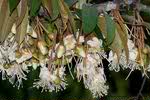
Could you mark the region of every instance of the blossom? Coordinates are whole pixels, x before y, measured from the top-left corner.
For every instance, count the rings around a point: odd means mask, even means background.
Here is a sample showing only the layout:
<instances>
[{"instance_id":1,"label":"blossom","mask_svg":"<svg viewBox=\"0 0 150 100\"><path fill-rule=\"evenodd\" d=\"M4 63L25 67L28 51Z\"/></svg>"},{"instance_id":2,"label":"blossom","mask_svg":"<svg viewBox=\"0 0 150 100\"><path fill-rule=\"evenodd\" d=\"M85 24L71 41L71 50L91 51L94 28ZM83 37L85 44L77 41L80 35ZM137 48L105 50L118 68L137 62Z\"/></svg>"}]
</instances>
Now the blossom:
<instances>
[{"instance_id":1,"label":"blossom","mask_svg":"<svg viewBox=\"0 0 150 100\"><path fill-rule=\"evenodd\" d=\"M115 70L116 72L120 71L120 67L122 67L122 69L127 69L128 68L134 70L135 69L139 69L139 65L136 61L136 60L138 53L137 48L135 47L133 42L131 41L133 40L128 39L128 43L126 44L128 44L129 52L129 57L128 64L126 58L125 51L122 51L120 56L118 60L117 54L112 52L113 51L110 51L108 61L110 62L109 67L110 70Z\"/></svg>"},{"instance_id":2,"label":"blossom","mask_svg":"<svg viewBox=\"0 0 150 100\"><path fill-rule=\"evenodd\" d=\"M57 69L50 70L46 67L41 67L39 78L40 78L38 81L33 83L33 87L39 88L42 87L42 93L43 91L47 91L51 92L55 90L56 90L56 92L60 90L61 90L65 89L67 84L65 82L65 75L64 71L65 73L65 68L63 67L61 67Z\"/></svg>"},{"instance_id":3,"label":"blossom","mask_svg":"<svg viewBox=\"0 0 150 100\"><path fill-rule=\"evenodd\" d=\"M88 40L87 43L87 44L91 46L91 47L98 48L101 46L102 48L102 40L100 40L96 37L93 37L92 40Z\"/></svg>"},{"instance_id":4,"label":"blossom","mask_svg":"<svg viewBox=\"0 0 150 100\"><path fill-rule=\"evenodd\" d=\"M3 80L7 78L7 80L8 78L10 83L14 84L14 86L18 86L18 90L22 84L22 80L26 80L27 79L25 73L23 72L29 72L28 67L28 63L27 65L25 61L29 60L32 56L32 54L23 50L24 49L20 49L24 52L22 52L22 56L20 58L16 57L16 51L19 49L18 46L17 42L14 41L15 37L14 39L14 34L12 33L10 33L2 45L0 45L0 71L2 74L2 78Z\"/></svg>"},{"instance_id":5,"label":"blossom","mask_svg":"<svg viewBox=\"0 0 150 100\"><path fill-rule=\"evenodd\" d=\"M22 84L22 80L25 79L23 80L27 80L26 76L24 72L24 71L27 72L28 72L28 67L27 69L28 65L24 64L26 63L20 64L14 63L16 64L11 65L10 68L6 69L7 75L10 83L15 84L14 86L18 86L18 90ZM16 83L15 81L16 79Z\"/></svg>"},{"instance_id":6,"label":"blossom","mask_svg":"<svg viewBox=\"0 0 150 100\"><path fill-rule=\"evenodd\" d=\"M103 95L107 95L108 86L106 84L106 80L105 75L103 69L102 60L100 55L96 54L89 54L91 53L87 54L87 58L82 60L78 63L76 67L77 71L77 77L79 81L83 78L83 83L84 81L85 88L89 89L92 93L94 97L98 97L98 96L102 97Z\"/></svg>"},{"instance_id":7,"label":"blossom","mask_svg":"<svg viewBox=\"0 0 150 100\"><path fill-rule=\"evenodd\" d=\"M67 51L70 50L74 49L75 47L76 41L73 35L68 35L64 38L63 39L64 45Z\"/></svg>"},{"instance_id":8,"label":"blossom","mask_svg":"<svg viewBox=\"0 0 150 100\"><path fill-rule=\"evenodd\" d=\"M104 73L102 59L106 57L104 52L101 47L102 47L102 44L100 40L99 40L95 37L91 38L93 39L87 41L87 43L89 46L89 48L87 48L87 51L85 55L86 55L85 57L80 55L79 54L79 58L76 63L77 63L76 68L77 78L79 82L82 78L85 86L85 88L89 89L92 93L94 97L99 97L97 96L101 97L108 94L107 93L107 92L109 88L106 84L106 78Z\"/></svg>"}]
</instances>

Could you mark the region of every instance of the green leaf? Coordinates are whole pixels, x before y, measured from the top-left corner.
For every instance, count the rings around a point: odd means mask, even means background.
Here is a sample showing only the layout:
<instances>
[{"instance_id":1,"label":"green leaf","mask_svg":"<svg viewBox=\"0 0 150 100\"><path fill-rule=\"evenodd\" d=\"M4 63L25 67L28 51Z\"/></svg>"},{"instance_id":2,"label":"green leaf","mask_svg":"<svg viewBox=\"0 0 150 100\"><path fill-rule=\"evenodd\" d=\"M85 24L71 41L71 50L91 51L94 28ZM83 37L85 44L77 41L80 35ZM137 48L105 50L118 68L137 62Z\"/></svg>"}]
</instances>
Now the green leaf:
<instances>
[{"instance_id":1,"label":"green leaf","mask_svg":"<svg viewBox=\"0 0 150 100\"><path fill-rule=\"evenodd\" d=\"M107 45L110 45L113 41L115 37L116 27L115 28L115 23L109 15L105 14L106 27L107 35L106 39Z\"/></svg>"},{"instance_id":2,"label":"green leaf","mask_svg":"<svg viewBox=\"0 0 150 100\"><path fill-rule=\"evenodd\" d=\"M104 38L97 24L94 30L98 38L104 40Z\"/></svg>"},{"instance_id":3,"label":"green leaf","mask_svg":"<svg viewBox=\"0 0 150 100\"><path fill-rule=\"evenodd\" d=\"M51 4L52 8L52 20L55 20L58 16L60 12L59 11L60 7L59 6L59 0L52 0L52 6Z\"/></svg>"},{"instance_id":4,"label":"green leaf","mask_svg":"<svg viewBox=\"0 0 150 100\"><path fill-rule=\"evenodd\" d=\"M36 16L38 11L40 8L41 2L42 4L41 0L31 0L31 5L30 12L30 16Z\"/></svg>"},{"instance_id":5,"label":"green leaf","mask_svg":"<svg viewBox=\"0 0 150 100\"><path fill-rule=\"evenodd\" d=\"M119 61L121 53L122 53L123 47L121 39L117 31L116 31L114 40L110 46L110 47L114 53L116 53L118 60Z\"/></svg>"},{"instance_id":6,"label":"green leaf","mask_svg":"<svg viewBox=\"0 0 150 100\"><path fill-rule=\"evenodd\" d=\"M73 6L78 0L64 0L67 4L69 7Z\"/></svg>"},{"instance_id":7,"label":"green leaf","mask_svg":"<svg viewBox=\"0 0 150 100\"><path fill-rule=\"evenodd\" d=\"M14 8L15 10L18 4L19 4L20 0L8 0L9 4L10 14L11 12L11 15L14 10Z\"/></svg>"},{"instance_id":8,"label":"green leaf","mask_svg":"<svg viewBox=\"0 0 150 100\"><path fill-rule=\"evenodd\" d=\"M89 6L83 5L82 14L82 20L83 32L86 33L91 33L94 29L97 23L98 17L98 12L96 8L92 6Z\"/></svg>"}]
</instances>

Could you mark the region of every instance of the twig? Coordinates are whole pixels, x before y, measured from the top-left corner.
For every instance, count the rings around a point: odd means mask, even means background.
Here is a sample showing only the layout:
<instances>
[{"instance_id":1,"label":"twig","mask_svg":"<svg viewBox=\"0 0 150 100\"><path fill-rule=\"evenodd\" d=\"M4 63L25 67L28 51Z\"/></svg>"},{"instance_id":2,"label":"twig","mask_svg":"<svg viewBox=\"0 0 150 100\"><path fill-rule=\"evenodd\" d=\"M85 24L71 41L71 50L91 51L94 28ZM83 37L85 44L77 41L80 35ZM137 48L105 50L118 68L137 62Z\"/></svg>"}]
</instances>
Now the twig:
<instances>
[{"instance_id":1,"label":"twig","mask_svg":"<svg viewBox=\"0 0 150 100\"><path fill-rule=\"evenodd\" d=\"M142 91L144 87L146 80L146 78L145 75L140 89L137 95L134 100L138 100L141 95L142 97Z\"/></svg>"}]
</instances>

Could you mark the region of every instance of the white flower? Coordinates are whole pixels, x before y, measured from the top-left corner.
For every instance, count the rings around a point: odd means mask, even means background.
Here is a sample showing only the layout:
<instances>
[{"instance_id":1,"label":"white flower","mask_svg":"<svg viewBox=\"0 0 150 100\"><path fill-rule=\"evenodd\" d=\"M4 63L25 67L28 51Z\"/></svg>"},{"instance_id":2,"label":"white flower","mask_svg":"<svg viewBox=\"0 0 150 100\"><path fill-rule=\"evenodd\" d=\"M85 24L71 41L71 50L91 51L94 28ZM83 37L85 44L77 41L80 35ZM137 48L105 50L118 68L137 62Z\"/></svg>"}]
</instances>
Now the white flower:
<instances>
[{"instance_id":1,"label":"white flower","mask_svg":"<svg viewBox=\"0 0 150 100\"><path fill-rule=\"evenodd\" d=\"M76 41L73 35L68 35L64 38L63 39L64 45L67 51L70 50L74 49L76 42Z\"/></svg>"},{"instance_id":2,"label":"white flower","mask_svg":"<svg viewBox=\"0 0 150 100\"><path fill-rule=\"evenodd\" d=\"M20 58L16 58L16 61L18 64L30 59L31 57L32 59L32 53L28 51L24 51L23 49L22 56Z\"/></svg>"},{"instance_id":3,"label":"white flower","mask_svg":"<svg viewBox=\"0 0 150 100\"><path fill-rule=\"evenodd\" d=\"M98 37L93 37L92 40L88 40L87 43L88 45L94 48L97 48L102 47L102 41L97 38Z\"/></svg>"},{"instance_id":4,"label":"white flower","mask_svg":"<svg viewBox=\"0 0 150 100\"><path fill-rule=\"evenodd\" d=\"M7 69L5 69L7 73L8 78L10 83L14 84L14 86L18 86L18 90L22 84L22 80L25 79L23 80L27 80L26 76L24 72L24 71L27 72L29 71L27 67L29 66L24 63L20 64L15 63L12 65Z\"/></svg>"},{"instance_id":5,"label":"white flower","mask_svg":"<svg viewBox=\"0 0 150 100\"><path fill-rule=\"evenodd\" d=\"M47 67L41 67L39 78L40 78L38 81L33 83L34 84L33 87L37 87L38 88L42 87L42 93L43 91L47 91L51 92L55 90L57 93L57 91L65 89L67 84L65 82L65 72L64 74L65 69L64 67L60 67L60 70L59 68L57 69L53 69L53 67L50 71Z\"/></svg>"},{"instance_id":6,"label":"white flower","mask_svg":"<svg viewBox=\"0 0 150 100\"><path fill-rule=\"evenodd\" d=\"M110 62L110 66L109 69L111 70L115 70L116 72L120 71L120 67L122 67L122 69L126 69L129 68L133 70L135 69L139 69L139 65L136 61L136 60L138 53L137 48L135 47L133 42L131 41L133 40L128 39L128 43L129 53L129 59L128 64L126 58L125 51L122 51L122 52L119 59L118 58L115 52L114 54L112 51L110 51L108 61Z\"/></svg>"},{"instance_id":7,"label":"white flower","mask_svg":"<svg viewBox=\"0 0 150 100\"><path fill-rule=\"evenodd\" d=\"M82 78L85 86L85 88L89 89L92 93L94 97L102 97L103 95L107 95L108 86L106 84L106 80L105 75L103 69L102 59L102 55L99 55L102 53L98 52L88 52L87 56L85 57L87 58L79 58L78 62L77 63L76 69L77 75L77 79L80 81Z\"/></svg>"},{"instance_id":8,"label":"white flower","mask_svg":"<svg viewBox=\"0 0 150 100\"><path fill-rule=\"evenodd\" d=\"M106 84L106 80L103 68L98 68L97 70L100 72L96 73L95 74L91 83L89 87L89 89L92 93L94 97L99 97L97 96L101 97L105 95L107 95L108 92L107 92L109 88Z\"/></svg>"}]
</instances>

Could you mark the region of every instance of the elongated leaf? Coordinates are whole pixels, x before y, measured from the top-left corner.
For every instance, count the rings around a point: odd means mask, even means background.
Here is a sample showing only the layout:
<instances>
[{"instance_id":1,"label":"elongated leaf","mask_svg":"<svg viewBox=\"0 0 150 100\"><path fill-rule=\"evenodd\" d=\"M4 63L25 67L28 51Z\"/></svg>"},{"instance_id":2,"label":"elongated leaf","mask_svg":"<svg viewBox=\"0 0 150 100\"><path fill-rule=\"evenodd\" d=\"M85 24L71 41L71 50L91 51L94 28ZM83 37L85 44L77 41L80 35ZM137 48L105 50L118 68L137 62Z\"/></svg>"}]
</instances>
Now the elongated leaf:
<instances>
[{"instance_id":1,"label":"elongated leaf","mask_svg":"<svg viewBox=\"0 0 150 100\"><path fill-rule=\"evenodd\" d=\"M51 1L52 0L42 0L42 3L43 5L47 10L49 14L50 16L52 12Z\"/></svg>"},{"instance_id":2,"label":"elongated leaf","mask_svg":"<svg viewBox=\"0 0 150 100\"><path fill-rule=\"evenodd\" d=\"M98 25L100 29L100 30L104 36L105 37L107 37L107 32L106 21L104 16L100 16L98 20Z\"/></svg>"},{"instance_id":3,"label":"elongated leaf","mask_svg":"<svg viewBox=\"0 0 150 100\"><path fill-rule=\"evenodd\" d=\"M122 53L123 47L121 39L117 31L116 31L114 40L110 46L111 50L115 53L116 53L118 60L119 61L121 53Z\"/></svg>"},{"instance_id":4,"label":"elongated leaf","mask_svg":"<svg viewBox=\"0 0 150 100\"><path fill-rule=\"evenodd\" d=\"M69 7L75 4L78 0L64 0L67 4Z\"/></svg>"},{"instance_id":5,"label":"elongated leaf","mask_svg":"<svg viewBox=\"0 0 150 100\"><path fill-rule=\"evenodd\" d=\"M98 26L96 25L95 29L94 30L97 35L98 38L104 40L104 38Z\"/></svg>"},{"instance_id":6,"label":"elongated leaf","mask_svg":"<svg viewBox=\"0 0 150 100\"><path fill-rule=\"evenodd\" d=\"M107 31L107 35L106 40L108 45L112 43L115 37L116 27L115 28L115 23L109 15L105 14L106 26Z\"/></svg>"},{"instance_id":7,"label":"elongated leaf","mask_svg":"<svg viewBox=\"0 0 150 100\"><path fill-rule=\"evenodd\" d=\"M8 35L11 31L11 29L13 25L17 19L17 12L15 9L12 14L10 15L12 16L9 16L9 12L6 14L6 17L5 17L3 25L2 30L0 30L0 34L1 32L0 37L0 41L1 43L4 42L4 41ZM9 11L9 8L8 10Z\"/></svg>"},{"instance_id":8,"label":"elongated leaf","mask_svg":"<svg viewBox=\"0 0 150 100\"><path fill-rule=\"evenodd\" d=\"M39 9L40 9L41 1L42 0L31 0L31 5L30 12L30 16L36 16Z\"/></svg>"},{"instance_id":9,"label":"elongated leaf","mask_svg":"<svg viewBox=\"0 0 150 100\"><path fill-rule=\"evenodd\" d=\"M74 17L70 10L68 5L64 2L63 4L68 14L69 21L73 32L74 34L74 36L76 36L75 33L76 33L76 29Z\"/></svg>"},{"instance_id":10,"label":"elongated leaf","mask_svg":"<svg viewBox=\"0 0 150 100\"><path fill-rule=\"evenodd\" d=\"M58 16L60 12L59 11L60 7L59 6L59 0L52 0L52 6L51 4L52 8L52 20L55 20Z\"/></svg>"},{"instance_id":11,"label":"elongated leaf","mask_svg":"<svg viewBox=\"0 0 150 100\"><path fill-rule=\"evenodd\" d=\"M0 10L0 34L2 34L1 31L6 17L9 12L8 7L7 0L3 0L1 1Z\"/></svg>"},{"instance_id":12,"label":"elongated leaf","mask_svg":"<svg viewBox=\"0 0 150 100\"><path fill-rule=\"evenodd\" d=\"M20 0L8 0L9 4L10 13L11 13L15 10L13 9L16 9L17 5L19 4Z\"/></svg>"},{"instance_id":13,"label":"elongated leaf","mask_svg":"<svg viewBox=\"0 0 150 100\"><path fill-rule=\"evenodd\" d=\"M16 23L16 27L18 27L22 22L25 16L27 9L27 0L21 0L21 1L18 6L17 8L18 12L18 15L19 17Z\"/></svg>"},{"instance_id":14,"label":"elongated leaf","mask_svg":"<svg viewBox=\"0 0 150 100\"><path fill-rule=\"evenodd\" d=\"M0 9L1 7L0 12L0 43L4 42L4 41L10 32L13 25L16 20L17 16L17 14L16 10L14 11L13 12L10 16L10 13L9 8L7 0L3 0L1 4L1 5Z\"/></svg>"},{"instance_id":15,"label":"elongated leaf","mask_svg":"<svg viewBox=\"0 0 150 100\"><path fill-rule=\"evenodd\" d=\"M67 27L67 23L69 18L68 13L65 7L64 1L62 0L59 1L60 10L60 14L62 19L63 25L63 33L65 31Z\"/></svg>"},{"instance_id":16,"label":"elongated leaf","mask_svg":"<svg viewBox=\"0 0 150 100\"><path fill-rule=\"evenodd\" d=\"M122 42L122 44L124 48L126 56L127 61L128 63L129 56L129 52L127 43L128 39L127 41L128 37L127 36L128 32L124 24L120 21L117 22L119 23L116 23L117 30Z\"/></svg>"},{"instance_id":17,"label":"elongated leaf","mask_svg":"<svg viewBox=\"0 0 150 100\"><path fill-rule=\"evenodd\" d=\"M25 37L25 34L27 33L27 25L28 25L28 9L27 9L27 4L25 4L25 2L23 3L23 0L22 0L22 3L20 5L22 5L21 7L26 7L22 9L21 13L22 12L21 15L19 16L19 19L22 19L21 23L17 25L17 34L16 34L16 39L18 43L21 44ZM26 1L26 0L25 0ZM23 16L23 17L22 17ZM22 18L23 18L23 19Z\"/></svg>"},{"instance_id":18,"label":"elongated leaf","mask_svg":"<svg viewBox=\"0 0 150 100\"><path fill-rule=\"evenodd\" d=\"M83 32L86 33L91 33L94 29L97 23L98 17L98 12L96 8L92 6L89 6L83 5L82 14L82 20Z\"/></svg>"}]
</instances>

